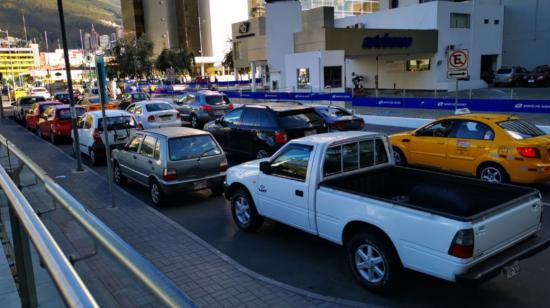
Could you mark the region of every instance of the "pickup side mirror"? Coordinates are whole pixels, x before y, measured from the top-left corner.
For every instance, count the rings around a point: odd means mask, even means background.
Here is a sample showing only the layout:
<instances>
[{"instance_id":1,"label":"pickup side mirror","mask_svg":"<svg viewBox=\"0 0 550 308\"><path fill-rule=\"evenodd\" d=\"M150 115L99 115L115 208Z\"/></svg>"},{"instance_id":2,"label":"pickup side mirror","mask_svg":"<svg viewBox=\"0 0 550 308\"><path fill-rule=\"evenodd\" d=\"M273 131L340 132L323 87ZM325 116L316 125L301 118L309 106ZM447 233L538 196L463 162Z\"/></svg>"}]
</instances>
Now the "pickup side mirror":
<instances>
[{"instance_id":1,"label":"pickup side mirror","mask_svg":"<svg viewBox=\"0 0 550 308\"><path fill-rule=\"evenodd\" d=\"M260 163L259 168L262 173L267 174L271 174L271 172L272 172L270 163L268 161L264 161Z\"/></svg>"}]
</instances>

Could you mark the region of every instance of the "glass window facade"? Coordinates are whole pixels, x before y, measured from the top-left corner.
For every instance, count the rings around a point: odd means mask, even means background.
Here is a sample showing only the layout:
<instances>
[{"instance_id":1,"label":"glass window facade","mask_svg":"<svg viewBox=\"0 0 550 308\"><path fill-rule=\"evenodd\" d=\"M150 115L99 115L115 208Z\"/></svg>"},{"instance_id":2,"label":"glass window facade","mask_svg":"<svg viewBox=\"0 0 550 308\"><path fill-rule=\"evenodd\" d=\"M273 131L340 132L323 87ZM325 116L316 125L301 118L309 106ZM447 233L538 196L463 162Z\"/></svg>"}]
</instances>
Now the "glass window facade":
<instances>
[{"instance_id":1,"label":"glass window facade","mask_svg":"<svg viewBox=\"0 0 550 308\"><path fill-rule=\"evenodd\" d=\"M302 0L301 2L303 10L307 10L312 9L319 7L326 6L330 6L334 7L335 18L341 18L350 16L357 15L365 14L374 12L379 11L380 7L380 0Z\"/></svg>"}]
</instances>

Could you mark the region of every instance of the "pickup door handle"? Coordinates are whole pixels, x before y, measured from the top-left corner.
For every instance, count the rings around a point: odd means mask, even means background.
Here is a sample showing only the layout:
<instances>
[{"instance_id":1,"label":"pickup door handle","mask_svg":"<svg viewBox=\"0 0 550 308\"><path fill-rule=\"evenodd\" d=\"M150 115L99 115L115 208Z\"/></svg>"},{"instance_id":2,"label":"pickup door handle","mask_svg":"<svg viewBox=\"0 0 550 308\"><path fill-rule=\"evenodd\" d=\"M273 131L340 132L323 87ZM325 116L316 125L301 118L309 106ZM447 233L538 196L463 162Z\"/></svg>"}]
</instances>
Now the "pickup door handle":
<instances>
[{"instance_id":1,"label":"pickup door handle","mask_svg":"<svg viewBox=\"0 0 550 308\"><path fill-rule=\"evenodd\" d=\"M295 190L295 195L301 197L303 197L304 193L303 191L299 190Z\"/></svg>"}]
</instances>

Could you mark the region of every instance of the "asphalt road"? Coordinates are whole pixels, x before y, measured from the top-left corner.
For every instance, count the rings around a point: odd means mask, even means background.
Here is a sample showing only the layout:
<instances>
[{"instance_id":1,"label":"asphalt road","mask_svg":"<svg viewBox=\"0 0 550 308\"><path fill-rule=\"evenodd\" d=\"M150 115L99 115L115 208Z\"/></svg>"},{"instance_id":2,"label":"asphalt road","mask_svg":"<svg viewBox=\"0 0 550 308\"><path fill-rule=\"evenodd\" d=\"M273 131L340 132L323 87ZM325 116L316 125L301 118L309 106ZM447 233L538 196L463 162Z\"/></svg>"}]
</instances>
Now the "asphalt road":
<instances>
[{"instance_id":1,"label":"asphalt road","mask_svg":"<svg viewBox=\"0 0 550 308\"><path fill-rule=\"evenodd\" d=\"M257 234L249 234L238 230L233 223L229 207L223 197L210 197L210 191L199 192L172 196L167 205L157 210L196 234L203 239L241 264L250 269L273 279L324 295L354 300L366 303L393 306L469 306L473 305L487 307L550 307L550 282L547 278L550 274L550 250L522 262L520 275L510 279L501 276L478 287L468 287L455 284L410 271L406 273L401 289L390 297L383 297L371 294L357 285L345 261L343 250L339 246L276 222L267 221ZM130 182L126 190L150 205L147 189ZM398 127L368 126L367 130L389 133L400 131ZM543 194L544 201L550 204L550 182L537 186ZM545 228L542 232L546 237L550 237L550 215L545 215L543 222ZM108 170L104 165L92 169L106 176ZM72 153L71 145L59 145L66 153ZM88 159L84 156L83 163L90 165ZM235 164L236 160L230 158L230 162Z\"/></svg>"}]
</instances>

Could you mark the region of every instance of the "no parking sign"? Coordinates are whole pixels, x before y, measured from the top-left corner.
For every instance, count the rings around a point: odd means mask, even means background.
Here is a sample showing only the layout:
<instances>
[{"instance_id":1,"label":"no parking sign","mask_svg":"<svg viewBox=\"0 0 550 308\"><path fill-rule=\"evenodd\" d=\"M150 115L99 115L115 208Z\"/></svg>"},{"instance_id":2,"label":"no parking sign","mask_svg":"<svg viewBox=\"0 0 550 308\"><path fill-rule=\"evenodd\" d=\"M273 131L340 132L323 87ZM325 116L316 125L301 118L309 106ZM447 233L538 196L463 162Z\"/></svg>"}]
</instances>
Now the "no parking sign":
<instances>
[{"instance_id":1,"label":"no parking sign","mask_svg":"<svg viewBox=\"0 0 550 308\"><path fill-rule=\"evenodd\" d=\"M461 50L454 50L449 52L448 57L448 69L449 71L460 70L464 70L468 68L468 62L469 58L468 51L467 49L463 49Z\"/></svg>"}]
</instances>

